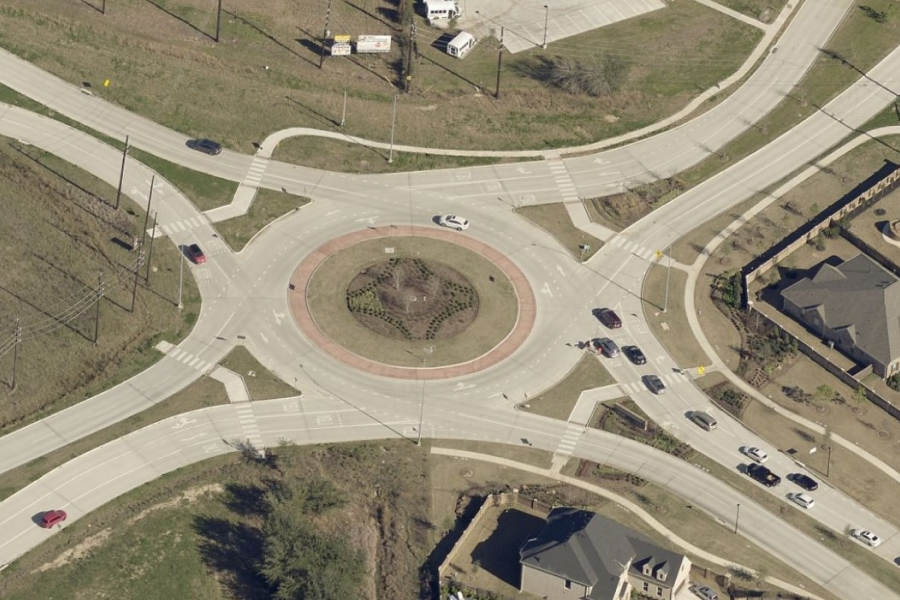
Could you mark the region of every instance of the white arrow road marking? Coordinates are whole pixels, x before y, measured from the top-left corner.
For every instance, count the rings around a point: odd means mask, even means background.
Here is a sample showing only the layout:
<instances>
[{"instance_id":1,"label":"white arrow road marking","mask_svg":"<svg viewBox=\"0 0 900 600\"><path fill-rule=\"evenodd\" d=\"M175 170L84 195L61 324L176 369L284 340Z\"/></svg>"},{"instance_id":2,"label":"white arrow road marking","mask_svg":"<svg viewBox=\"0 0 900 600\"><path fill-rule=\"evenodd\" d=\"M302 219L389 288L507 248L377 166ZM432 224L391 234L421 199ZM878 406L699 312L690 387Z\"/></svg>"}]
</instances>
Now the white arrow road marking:
<instances>
[{"instance_id":1,"label":"white arrow road marking","mask_svg":"<svg viewBox=\"0 0 900 600\"><path fill-rule=\"evenodd\" d=\"M556 266L557 271L559 272L561 276L565 277L566 273L564 269L558 264Z\"/></svg>"},{"instance_id":2,"label":"white arrow road marking","mask_svg":"<svg viewBox=\"0 0 900 600\"><path fill-rule=\"evenodd\" d=\"M206 433L199 433L199 434L186 438L182 438L181 441L186 442L188 442L195 439L201 438L207 435Z\"/></svg>"},{"instance_id":3,"label":"white arrow road marking","mask_svg":"<svg viewBox=\"0 0 900 600\"><path fill-rule=\"evenodd\" d=\"M553 294L550 288L549 283L545 282L542 287L541 289L541 293L547 295L552 298Z\"/></svg>"},{"instance_id":4,"label":"white arrow road marking","mask_svg":"<svg viewBox=\"0 0 900 600\"><path fill-rule=\"evenodd\" d=\"M373 216L371 217L365 217L360 219L356 219L355 222L365 222L369 224L370 225L374 225L378 218L377 216Z\"/></svg>"},{"instance_id":5,"label":"white arrow road marking","mask_svg":"<svg viewBox=\"0 0 900 600\"><path fill-rule=\"evenodd\" d=\"M468 389L474 388L476 384L466 384L462 382L459 382L454 386L453 391L457 392L462 391Z\"/></svg>"},{"instance_id":6,"label":"white arrow road marking","mask_svg":"<svg viewBox=\"0 0 900 600\"><path fill-rule=\"evenodd\" d=\"M596 164L600 165L609 164L609 161L598 158L597 158L593 160L594 164Z\"/></svg>"},{"instance_id":7,"label":"white arrow road marking","mask_svg":"<svg viewBox=\"0 0 900 600\"><path fill-rule=\"evenodd\" d=\"M336 210L329 211L325 213L325 216L331 216L340 212L340 210L338 209Z\"/></svg>"},{"instance_id":8,"label":"white arrow road marking","mask_svg":"<svg viewBox=\"0 0 900 600\"><path fill-rule=\"evenodd\" d=\"M281 323L285 316L285 313L280 313L272 309L273 313L273 315L278 325L281 325Z\"/></svg>"},{"instance_id":9,"label":"white arrow road marking","mask_svg":"<svg viewBox=\"0 0 900 600\"><path fill-rule=\"evenodd\" d=\"M519 167L515 170L519 173L522 174L531 174L531 171L526 169L523 167Z\"/></svg>"},{"instance_id":10,"label":"white arrow road marking","mask_svg":"<svg viewBox=\"0 0 900 600\"><path fill-rule=\"evenodd\" d=\"M263 342L268 344L269 342L268 338L262 333L259 333L260 336Z\"/></svg>"}]
</instances>

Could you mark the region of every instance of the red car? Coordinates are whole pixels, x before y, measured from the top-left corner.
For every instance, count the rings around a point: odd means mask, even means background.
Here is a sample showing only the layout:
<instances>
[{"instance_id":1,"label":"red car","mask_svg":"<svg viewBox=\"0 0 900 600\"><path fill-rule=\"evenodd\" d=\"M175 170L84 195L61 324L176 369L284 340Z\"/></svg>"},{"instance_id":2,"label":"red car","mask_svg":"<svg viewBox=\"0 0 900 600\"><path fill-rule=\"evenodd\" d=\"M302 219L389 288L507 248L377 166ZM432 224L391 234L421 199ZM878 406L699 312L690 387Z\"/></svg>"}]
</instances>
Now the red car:
<instances>
[{"instance_id":1,"label":"red car","mask_svg":"<svg viewBox=\"0 0 900 600\"><path fill-rule=\"evenodd\" d=\"M206 257L202 250L198 244L192 244L188 247L187 251L189 258L196 264L202 264L206 262Z\"/></svg>"},{"instance_id":2,"label":"red car","mask_svg":"<svg viewBox=\"0 0 900 600\"><path fill-rule=\"evenodd\" d=\"M44 528L51 528L65 521L67 517L67 513L62 510L52 510L43 514L40 525Z\"/></svg>"}]
</instances>

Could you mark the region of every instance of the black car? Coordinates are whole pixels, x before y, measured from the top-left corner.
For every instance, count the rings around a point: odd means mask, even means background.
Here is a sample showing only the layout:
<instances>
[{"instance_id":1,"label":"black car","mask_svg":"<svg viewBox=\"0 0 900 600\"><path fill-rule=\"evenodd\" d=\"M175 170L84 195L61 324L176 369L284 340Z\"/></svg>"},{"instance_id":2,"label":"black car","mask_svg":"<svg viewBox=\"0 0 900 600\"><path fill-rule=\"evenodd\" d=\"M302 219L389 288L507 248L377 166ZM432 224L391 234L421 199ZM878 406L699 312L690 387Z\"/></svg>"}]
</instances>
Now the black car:
<instances>
[{"instance_id":1,"label":"black car","mask_svg":"<svg viewBox=\"0 0 900 600\"><path fill-rule=\"evenodd\" d=\"M627 358L636 365L642 365L647 363L646 358L642 351L636 346L626 346L622 348Z\"/></svg>"},{"instance_id":2,"label":"black car","mask_svg":"<svg viewBox=\"0 0 900 600\"><path fill-rule=\"evenodd\" d=\"M662 380L657 375L646 375L641 378L650 391L657 395L661 395L666 393L666 387Z\"/></svg>"},{"instance_id":3,"label":"black car","mask_svg":"<svg viewBox=\"0 0 900 600\"><path fill-rule=\"evenodd\" d=\"M192 149L211 155L217 155L221 153L222 149L221 145L219 143L209 139L192 139L187 141L187 146Z\"/></svg>"},{"instance_id":4,"label":"black car","mask_svg":"<svg viewBox=\"0 0 900 600\"><path fill-rule=\"evenodd\" d=\"M775 487L781 483L781 478L773 473L766 467L760 464L753 463L747 466L747 473L750 477L768 487Z\"/></svg>"},{"instance_id":5,"label":"black car","mask_svg":"<svg viewBox=\"0 0 900 600\"><path fill-rule=\"evenodd\" d=\"M604 308L600 309L595 309L593 312L595 317L604 325L608 328L613 329L619 328L622 326L622 322L620 318L612 309Z\"/></svg>"},{"instance_id":6,"label":"black car","mask_svg":"<svg viewBox=\"0 0 900 600\"><path fill-rule=\"evenodd\" d=\"M788 480L796 484L805 490L810 491L815 491L818 487L818 483L810 477L801 473L796 473L788 475Z\"/></svg>"}]
</instances>

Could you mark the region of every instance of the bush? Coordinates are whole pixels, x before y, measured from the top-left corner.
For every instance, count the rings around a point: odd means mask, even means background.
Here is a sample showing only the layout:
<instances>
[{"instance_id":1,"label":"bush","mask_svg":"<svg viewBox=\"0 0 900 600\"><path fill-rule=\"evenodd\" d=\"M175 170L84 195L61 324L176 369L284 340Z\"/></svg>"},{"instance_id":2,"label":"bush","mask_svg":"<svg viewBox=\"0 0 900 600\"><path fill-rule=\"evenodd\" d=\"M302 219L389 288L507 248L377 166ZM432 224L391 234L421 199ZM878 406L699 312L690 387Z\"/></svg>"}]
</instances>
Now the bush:
<instances>
[{"instance_id":1,"label":"bush","mask_svg":"<svg viewBox=\"0 0 900 600\"><path fill-rule=\"evenodd\" d=\"M586 94L590 96L597 97L608 95L618 90L622 83L627 69L626 63L617 57L611 56L606 56L587 62L560 56L556 56L550 59L543 57L538 58L538 62L533 69L533 73L539 80L572 94Z\"/></svg>"}]
</instances>

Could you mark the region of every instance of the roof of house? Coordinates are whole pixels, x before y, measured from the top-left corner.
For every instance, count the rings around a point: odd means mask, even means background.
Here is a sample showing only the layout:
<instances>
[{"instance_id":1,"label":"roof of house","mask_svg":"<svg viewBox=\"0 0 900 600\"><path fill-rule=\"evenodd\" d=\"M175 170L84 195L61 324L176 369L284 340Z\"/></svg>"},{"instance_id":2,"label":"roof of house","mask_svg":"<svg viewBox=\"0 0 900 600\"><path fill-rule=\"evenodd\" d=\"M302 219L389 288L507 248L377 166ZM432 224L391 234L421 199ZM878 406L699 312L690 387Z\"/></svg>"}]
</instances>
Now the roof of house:
<instances>
[{"instance_id":1,"label":"roof of house","mask_svg":"<svg viewBox=\"0 0 900 600\"><path fill-rule=\"evenodd\" d=\"M900 355L900 286L896 277L866 255L860 254L836 266L825 263L819 266L811 276L800 280L782 291L782 296L803 310L816 312L828 328L846 335L854 345L882 364L887 365Z\"/></svg>"},{"instance_id":2,"label":"roof of house","mask_svg":"<svg viewBox=\"0 0 900 600\"><path fill-rule=\"evenodd\" d=\"M565 507L553 509L548 516L546 526L537 536L527 541L519 551L522 563L580 584L594 587L588 598L609 598L627 569L628 575L652 579L671 587L674 583L685 557L660 547L641 534L603 516L588 511ZM646 563L652 568L652 575L648 577L641 572ZM657 573L665 576L657 579Z\"/></svg>"}]
</instances>

